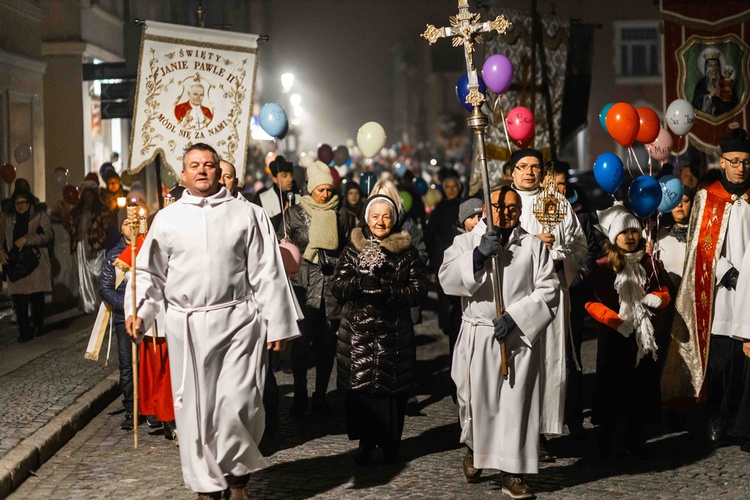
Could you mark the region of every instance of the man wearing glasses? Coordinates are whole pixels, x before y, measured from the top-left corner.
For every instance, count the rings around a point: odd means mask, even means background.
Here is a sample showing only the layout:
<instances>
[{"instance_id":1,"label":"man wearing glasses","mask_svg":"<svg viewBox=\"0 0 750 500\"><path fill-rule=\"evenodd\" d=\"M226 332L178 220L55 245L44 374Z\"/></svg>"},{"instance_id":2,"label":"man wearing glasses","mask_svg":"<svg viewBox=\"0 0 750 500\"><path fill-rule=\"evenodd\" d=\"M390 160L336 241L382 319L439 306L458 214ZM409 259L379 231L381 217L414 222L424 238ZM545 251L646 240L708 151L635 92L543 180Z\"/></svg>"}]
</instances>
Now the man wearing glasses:
<instances>
[{"instance_id":1,"label":"man wearing glasses","mask_svg":"<svg viewBox=\"0 0 750 500\"><path fill-rule=\"evenodd\" d=\"M567 210L564 220L549 233L544 232L543 228L534 215L532 207L544 175L542 153L536 150L525 148L514 152L508 163L512 166L513 187L519 192L523 208L520 220L521 227L541 240L549 251L554 261L560 283L556 292L559 305L554 320L548 327L541 339L540 351L544 365L542 380L542 401L541 434L563 434L563 429L566 380L566 342L571 342L570 323L570 302L568 298L568 288L577 275L579 264L585 257L588 249L585 236L573 209L566 200ZM546 447L541 446L539 452L541 461L553 461L554 457L547 452Z\"/></svg>"},{"instance_id":2,"label":"man wearing glasses","mask_svg":"<svg viewBox=\"0 0 750 500\"><path fill-rule=\"evenodd\" d=\"M446 250L439 274L440 283L447 294L461 297L463 317L453 356L451 374L456 385L461 429L460 441L469 447L462 462L466 482L477 482L484 468L502 470L502 492L516 499L534 497L523 475L537 473L540 414L540 373L542 360L539 340L554 317L559 285L551 255L540 240L527 233L519 224L522 208L518 193L508 186L503 186L491 192L492 217L496 227L491 231L487 230L486 219L478 222L472 231L456 236L451 247ZM498 255L504 312L498 319L490 273L490 255ZM504 379L501 372L501 347L504 341L510 377Z\"/></svg>"},{"instance_id":3,"label":"man wearing glasses","mask_svg":"<svg viewBox=\"0 0 750 500\"><path fill-rule=\"evenodd\" d=\"M750 452L750 378L745 376L750 350L748 302L750 263L747 250L750 246L750 144L746 130L736 129L720 139L722 178L696 193L688 229L684 273L677 296L671 343L662 380L662 398L666 403L706 401L708 413L708 437L712 443L719 444L727 434L744 440L742 450Z\"/></svg>"}]
</instances>

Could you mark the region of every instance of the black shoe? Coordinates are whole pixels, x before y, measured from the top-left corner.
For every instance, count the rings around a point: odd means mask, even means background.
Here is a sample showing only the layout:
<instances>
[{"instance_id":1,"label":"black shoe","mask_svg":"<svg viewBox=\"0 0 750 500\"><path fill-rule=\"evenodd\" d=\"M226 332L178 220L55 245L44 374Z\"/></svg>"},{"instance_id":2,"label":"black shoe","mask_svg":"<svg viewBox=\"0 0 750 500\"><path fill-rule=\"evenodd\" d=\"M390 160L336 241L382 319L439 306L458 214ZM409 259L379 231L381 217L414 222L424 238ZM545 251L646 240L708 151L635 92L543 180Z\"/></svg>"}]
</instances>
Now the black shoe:
<instances>
[{"instance_id":1,"label":"black shoe","mask_svg":"<svg viewBox=\"0 0 750 500\"><path fill-rule=\"evenodd\" d=\"M159 421L154 415L150 415L146 416L146 421L149 428L154 429L159 429L163 427L163 422Z\"/></svg>"},{"instance_id":2,"label":"black shoe","mask_svg":"<svg viewBox=\"0 0 750 500\"><path fill-rule=\"evenodd\" d=\"M325 395L319 396L316 392L313 397L311 408L312 412L321 415L330 415L334 414L334 411L326 401Z\"/></svg>"},{"instance_id":3,"label":"black shoe","mask_svg":"<svg viewBox=\"0 0 750 500\"><path fill-rule=\"evenodd\" d=\"M360 442L358 451L355 456L354 461L356 465L363 465L367 464L370 460L375 449L375 446L370 444L364 444Z\"/></svg>"},{"instance_id":4,"label":"black shoe","mask_svg":"<svg viewBox=\"0 0 750 500\"><path fill-rule=\"evenodd\" d=\"M41 326L35 328L35 336L40 337L44 335L45 335L46 332L43 326Z\"/></svg>"},{"instance_id":5,"label":"black shoe","mask_svg":"<svg viewBox=\"0 0 750 500\"><path fill-rule=\"evenodd\" d=\"M719 415L715 415L710 417L708 427L708 438L710 443L715 446L720 444L723 440L725 436L725 431L726 431L723 419Z\"/></svg>"},{"instance_id":6,"label":"black shoe","mask_svg":"<svg viewBox=\"0 0 750 500\"><path fill-rule=\"evenodd\" d=\"M744 439L740 446L741 451L748 453L750 453L750 439Z\"/></svg>"},{"instance_id":7,"label":"black shoe","mask_svg":"<svg viewBox=\"0 0 750 500\"><path fill-rule=\"evenodd\" d=\"M20 343L26 343L32 340L33 339L33 335L22 335L17 338L17 342Z\"/></svg>"},{"instance_id":8,"label":"black shoe","mask_svg":"<svg viewBox=\"0 0 750 500\"><path fill-rule=\"evenodd\" d=\"M125 419L121 422L120 427L122 430L133 430L133 423L134 417L133 413L130 412L126 412L124 418Z\"/></svg>"},{"instance_id":9,"label":"black shoe","mask_svg":"<svg viewBox=\"0 0 750 500\"><path fill-rule=\"evenodd\" d=\"M175 421L171 421L169 422L164 422L163 427L164 435L167 440L171 440L178 444L178 438Z\"/></svg>"},{"instance_id":10,"label":"black shoe","mask_svg":"<svg viewBox=\"0 0 750 500\"><path fill-rule=\"evenodd\" d=\"M308 406L308 401L307 397L303 398L299 398L295 397L292 405L290 409L290 416L294 417L303 415L306 411Z\"/></svg>"},{"instance_id":11,"label":"black shoe","mask_svg":"<svg viewBox=\"0 0 750 500\"><path fill-rule=\"evenodd\" d=\"M388 465L395 465L400 464L404 461L402 457L397 451L392 453L387 453L384 455L383 464Z\"/></svg>"}]
</instances>

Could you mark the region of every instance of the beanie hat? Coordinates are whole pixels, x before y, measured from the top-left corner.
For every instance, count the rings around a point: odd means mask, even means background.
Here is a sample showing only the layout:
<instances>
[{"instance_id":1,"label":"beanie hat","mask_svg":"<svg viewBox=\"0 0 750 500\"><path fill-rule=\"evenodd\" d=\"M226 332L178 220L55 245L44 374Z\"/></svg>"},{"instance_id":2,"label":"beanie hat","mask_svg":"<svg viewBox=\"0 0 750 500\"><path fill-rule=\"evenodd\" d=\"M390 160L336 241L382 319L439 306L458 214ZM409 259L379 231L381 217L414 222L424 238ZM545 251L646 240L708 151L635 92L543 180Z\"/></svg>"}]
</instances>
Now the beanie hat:
<instances>
[{"instance_id":1,"label":"beanie hat","mask_svg":"<svg viewBox=\"0 0 750 500\"><path fill-rule=\"evenodd\" d=\"M723 136L720 140L720 146L722 154L733 152L750 153L750 143L747 132L743 128L738 128Z\"/></svg>"},{"instance_id":2,"label":"beanie hat","mask_svg":"<svg viewBox=\"0 0 750 500\"><path fill-rule=\"evenodd\" d=\"M367 224L369 219L369 214L372 206L379 202L388 204L390 208L392 218L394 225L397 221L398 217L398 210L395 201L389 197L383 194L378 194L370 197L367 201L364 211L364 217L363 221Z\"/></svg>"},{"instance_id":3,"label":"beanie hat","mask_svg":"<svg viewBox=\"0 0 750 500\"><path fill-rule=\"evenodd\" d=\"M284 172L293 173L293 163L286 161L283 155L278 155L274 160L269 163L269 169L273 177L277 177L279 172Z\"/></svg>"},{"instance_id":4,"label":"beanie hat","mask_svg":"<svg viewBox=\"0 0 750 500\"><path fill-rule=\"evenodd\" d=\"M480 199L476 198L468 198L461 203L459 207L459 222L462 226L467 218L471 217L478 214L482 214L483 210L483 203Z\"/></svg>"},{"instance_id":5,"label":"beanie hat","mask_svg":"<svg viewBox=\"0 0 750 500\"><path fill-rule=\"evenodd\" d=\"M307 192L312 193L318 186L327 184L332 185L334 184L333 178L330 172L330 168L320 161L316 161L307 168Z\"/></svg>"},{"instance_id":6,"label":"beanie hat","mask_svg":"<svg viewBox=\"0 0 750 500\"><path fill-rule=\"evenodd\" d=\"M355 190L359 191L361 196L362 192L361 189L359 185L356 181L347 181L345 185L345 192L347 193L350 191Z\"/></svg>"},{"instance_id":7,"label":"beanie hat","mask_svg":"<svg viewBox=\"0 0 750 500\"><path fill-rule=\"evenodd\" d=\"M127 218L127 208L123 208L118 211L117 216L118 225L117 228L118 230L121 229L123 223Z\"/></svg>"},{"instance_id":8,"label":"beanie hat","mask_svg":"<svg viewBox=\"0 0 750 500\"><path fill-rule=\"evenodd\" d=\"M615 205L605 210L596 211L600 222L599 227L600 231L604 233L612 244L615 244L618 235L628 229L641 229L641 225L638 219L620 203L616 203Z\"/></svg>"},{"instance_id":9,"label":"beanie hat","mask_svg":"<svg viewBox=\"0 0 750 500\"><path fill-rule=\"evenodd\" d=\"M521 159L527 157L533 157L538 159L540 166L540 168L543 167L543 156L541 152L537 150L529 148L523 148L513 152L508 162L512 170Z\"/></svg>"}]
</instances>

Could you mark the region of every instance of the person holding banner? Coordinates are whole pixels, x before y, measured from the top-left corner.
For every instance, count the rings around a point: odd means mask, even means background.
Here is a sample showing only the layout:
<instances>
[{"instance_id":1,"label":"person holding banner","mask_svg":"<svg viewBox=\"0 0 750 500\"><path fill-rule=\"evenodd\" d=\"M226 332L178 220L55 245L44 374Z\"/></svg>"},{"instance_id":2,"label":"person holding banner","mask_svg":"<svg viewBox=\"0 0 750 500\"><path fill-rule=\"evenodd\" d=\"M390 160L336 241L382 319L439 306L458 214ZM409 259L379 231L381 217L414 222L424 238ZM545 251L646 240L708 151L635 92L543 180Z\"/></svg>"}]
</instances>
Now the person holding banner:
<instances>
[{"instance_id":1,"label":"person holding banner","mask_svg":"<svg viewBox=\"0 0 750 500\"><path fill-rule=\"evenodd\" d=\"M533 491L524 481L523 474L538 472L538 452L541 406L540 372L542 359L539 340L553 319L557 305L559 284L551 254L540 240L526 232L519 224L522 208L518 193L506 185L491 191L492 217L497 230L487 231L486 219L479 222L472 231L456 236L452 245L446 251L439 272L439 279L445 293L462 297L463 318L453 357L451 375L456 385L461 431L460 441L469 447L464 459L463 468L466 482L476 482L485 467L503 471L502 492L514 498L531 498ZM499 255L502 298L506 308L498 319L489 266L492 254ZM510 376L506 380L501 373L501 342L505 343Z\"/></svg>"},{"instance_id":2,"label":"person holding banner","mask_svg":"<svg viewBox=\"0 0 750 500\"><path fill-rule=\"evenodd\" d=\"M248 498L245 488L251 473L268 465L257 447L264 430L263 388L265 380L268 342L280 350L289 338L299 337L296 311L271 222L259 207L240 201L219 185L220 170L217 152L205 143L195 143L185 153L181 177L186 189L180 200L158 212L136 260L136 286L137 317L127 310L126 328L131 339L135 339L152 324L161 306L165 303L171 372L176 419L180 437L180 455L185 485L203 498L217 498L227 489L232 498ZM132 291L128 287L125 304L130 304ZM264 323L274 325L273 329L266 329Z\"/></svg>"}]
</instances>

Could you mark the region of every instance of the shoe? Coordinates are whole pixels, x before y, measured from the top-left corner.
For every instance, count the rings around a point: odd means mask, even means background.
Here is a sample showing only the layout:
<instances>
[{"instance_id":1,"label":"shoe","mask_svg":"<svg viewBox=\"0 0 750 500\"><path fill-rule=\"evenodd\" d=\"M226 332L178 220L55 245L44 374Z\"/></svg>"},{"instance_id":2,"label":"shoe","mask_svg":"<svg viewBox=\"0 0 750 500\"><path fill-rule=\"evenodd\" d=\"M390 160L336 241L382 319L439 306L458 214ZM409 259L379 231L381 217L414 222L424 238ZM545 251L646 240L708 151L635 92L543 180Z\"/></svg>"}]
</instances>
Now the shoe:
<instances>
[{"instance_id":1,"label":"shoe","mask_svg":"<svg viewBox=\"0 0 750 500\"><path fill-rule=\"evenodd\" d=\"M583 425L580 423L575 423L573 424L568 424L569 435L571 439L579 441L585 439L585 431Z\"/></svg>"},{"instance_id":2,"label":"shoe","mask_svg":"<svg viewBox=\"0 0 750 500\"><path fill-rule=\"evenodd\" d=\"M717 445L721 443L725 436L725 426L722 418L718 415L713 415L715 416L710 417L708 427L708 438L709 442L713 445Z\"/></svg>"},{"instance_id":3,"label":"shoe","mask_svg":"<svg viewBox=\"0 0 750 500\"><path fill-rule=\"evenodd\" d=\"M46 332L43 326L39 327L37 327L36 326L34 335L38 337L40 337L46 334Z\"/></svg>"},{"instance_id":4,"label":"shoe","mask_svg":"<svg viewBox=\"0 0 750 500\"><path fill-rule=\"evenodd\" d=\"M503 473L503 476L501 480L502 488L502 493L507 495L514 499L519 499L534 498L535 496L532 489L525 483L522 475L510 474Z\"/></svg>"},{"instance_id":5,"label":"shoe","mask_svg":"<svg viewBox=\"0 0 750 500\"><path fill-rule=\"evenodd\" d=\"M465 479L467 483L474 483L478 482L480 477L482 473L482 469L478 469L473 466L473 452L469 450L466 453L463 460L463 471Z\"/></svg>"},{"instance_id":6,"label":"shoe","mask_svg":"<svg viewBox=\"0 0 750 500\"><path fill-rule=\"evenodd\" d=\"M334 411L327 402L325 395L319 396L318 397L317 393L313 395L311 409L312 412L321 415L333 415Z\"/></svg>"},{"instance_id":7,"label":"shoe","mask_svg":"<svg viewBox=\"0 0 750 500\"><path fill-rule=\"evenodd\" d=\"M243 476L227 476L227 481L229 485L229 494L227 498L231 500L250 500L250 497L246 489L249 478L248 474Z\"/></svg>"},{"instance_id":8,"label":"shoe","mask_svg":"<svg viewBox=\"0 0 750 500\"><path fill-rule=\"evenodd\" d=\"M403 463L403 459L399 452L392 453L386 453L383 460L383 464L388 465L397 465Z\"/></svg>"},{"instance_id":9,"label":"shoe","mask_svg":"<svg viewBox=\"0 0 750 500\"><path fill-rule=\"evenodd\" d=\"M308 399L306 396L304 399L295 397L292 405L290 409L290 416L294 417L303 415L306 411L308 406Z\"/></svg>"},{"instance_id":10,"label":"shoe","mask_svg":"<svg viewBox=\"0 0 750 500\"><path fill-rule=\"evenodd\" d=\"M741 451L745 452L746 453L750 453L750 439L744 439L740 446Z\"/></svg>"},{"instance_id":11,"label":"shoe","mask_svg":"<svg viewBox=\"0 0 750 500\"><path fill-rule=\"evenodd\" d=\"M150 415L146 416L146 421L149 428L154 429L158 429L163 427L163 422L159 421L154 415Z\"/></svg>"},{"instance_id":12,"label":"shoe","mask_svg":"<svg viewBox=\"0 0 750 500\"><path fill-rule=\"evenodd\" d=\"M125 419L121 422L120 427L122 430L133 430L133 423L134 417L133 413L130 412L126 412L124 418Z\"/></svg>"},{"instance_id":13,"label":"shoe","mask_svg":"<svg viewBox=\"0 0 750 500\"><path fill-rule=\"evenodd\" d=\"M543 442L540 441L538 448L538 457L539 462L549 463L553 463L556 461L556 457L551 453L549 451Z\"/></svg>"},{"instance_id":14,"label":"shoe","mask_svg":"<svg viewBox=\"0 0 750 500\"><path fill-rule=\"evenodd\" d=\"M168 422L164 422L163 429L165 438L168 440L172 440L176 444L178 444L178 436L175 421Z\"/></svg>"},{"instance_id":15,"label":"shoe","mask_svg":"<svg viewBox=\"0 0 750 500\"><path fill-rule=\"evenodd\" d=\"M363 465L367 464L370 460L375 449L375 446L370 444L364 444L360 442L358 451L355 456L354 461L356 465Z\"/></svg>"},{"instance_id":16,"label":"shoe","mask_svg":"<svg viewBox=\"0 0 750 500\"><path fill-rule=\"evenodd\" d=\"M28 335L30 336L20 336L17 338L17 342L20 343L26 343L32 340L33 339L33 335Z\"/></svg>"},{"instance_id":17,"label":"shoe","mask_svg":"<svg viewBox=\"0 0 750 500\"><path fill-rule=\"evenodd\" d=\"M197 495L198 500L220 500L222 497L222 492L216 492L212 493L198 493L198 497Z\"/></svg>"}]
</instances>

